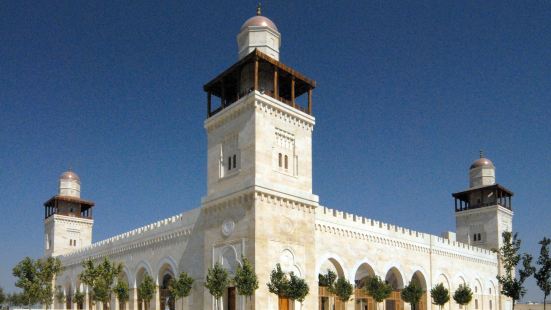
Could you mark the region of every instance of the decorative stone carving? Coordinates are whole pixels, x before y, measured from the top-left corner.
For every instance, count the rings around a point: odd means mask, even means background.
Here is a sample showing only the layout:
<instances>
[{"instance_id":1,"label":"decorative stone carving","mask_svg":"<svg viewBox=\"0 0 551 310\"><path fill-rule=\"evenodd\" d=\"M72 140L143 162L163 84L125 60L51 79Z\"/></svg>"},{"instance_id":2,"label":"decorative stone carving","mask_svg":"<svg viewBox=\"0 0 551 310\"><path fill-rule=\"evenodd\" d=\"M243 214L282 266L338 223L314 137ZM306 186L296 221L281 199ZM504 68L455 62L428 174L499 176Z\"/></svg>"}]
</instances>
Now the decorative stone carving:
<instances>
[{"instance_id":1,"label":"decorative stone carving","mask_svg":"<svg viewBox=\"0 0 551 310\"><path fill-rule=\"evenodd\" d=\"M235 223L234 221L230 219L226 219L223 223L221 227L221 231L223 236L228 237L232 234L235 229Z\"/></svg>"}]
</instances>

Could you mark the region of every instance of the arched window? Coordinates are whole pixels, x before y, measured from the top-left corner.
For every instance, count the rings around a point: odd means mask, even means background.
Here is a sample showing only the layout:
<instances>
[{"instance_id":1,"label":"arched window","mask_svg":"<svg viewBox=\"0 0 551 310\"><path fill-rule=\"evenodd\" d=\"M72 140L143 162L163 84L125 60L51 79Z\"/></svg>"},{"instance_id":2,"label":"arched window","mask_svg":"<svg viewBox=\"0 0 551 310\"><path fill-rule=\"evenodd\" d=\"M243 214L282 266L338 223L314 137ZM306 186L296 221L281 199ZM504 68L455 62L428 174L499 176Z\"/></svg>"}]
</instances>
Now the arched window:
<instances>
[{"instance_id":1,"label":"arched window","mask_svg":"<svg viewBox=\"0 0 551 310\"><path fill-rule=\"evenodd\" d=\"M237 160L236 161L236 156L234 153L233 158L233 168L236 168L236 164Z\"/></svg>"},{"instance_id":2,"label":"arched window","mask_svg":"<svg viewBox=\"0 0 551 310\"><path fill-rule=\"evenodd\" d=\"M492 300L489 300L489 309L492 310Z\"/></svg>"},{"instance_id":3,"label":"arched window","mask_svg":"<svg viewBox=\"0 0 551 310\"><path fill-rule=\"evenodd\" d=\"M475 299L475 309L478 309L478 299Z\"/></svg>"},{"instance_id":4,"label":"arched window","mask_svg":"<svg viewBox=\"0 0 551 310\"><path fill-rule=\"evenodd\" d=\"M286 154L284 160L285 158L285 169L288 169L288 157Z\"/></svg>"},{"instance_id":5,"label":"arched window","mask_svg":"<svg viewBox=\"0 0 551 310\"><path fill-rule=\"evenodd\" d=\"M232 159L231 157L232 156L228 157L228 170L231 170L232 166Z\"/></svg>"},{"instance_id":6,"label":"arched window","mask_svg":"<svg viewBox=\"0 0 551 310\"><path fill-rule=\"evenodd\" d=\"M282 167L282 155L280 152L278 155L278 161L279 167Z\"/></svg>"}]
</instances>

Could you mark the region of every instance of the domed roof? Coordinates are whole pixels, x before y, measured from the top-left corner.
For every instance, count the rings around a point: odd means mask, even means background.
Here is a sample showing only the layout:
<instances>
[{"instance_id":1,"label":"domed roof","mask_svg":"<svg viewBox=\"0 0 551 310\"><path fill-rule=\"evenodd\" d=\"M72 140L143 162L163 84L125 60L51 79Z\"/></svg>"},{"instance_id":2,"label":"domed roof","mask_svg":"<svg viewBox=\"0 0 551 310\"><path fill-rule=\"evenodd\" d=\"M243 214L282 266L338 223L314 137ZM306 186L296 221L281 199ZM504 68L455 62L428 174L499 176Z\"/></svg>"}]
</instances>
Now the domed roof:
<instances>
[{"instance_id":1,"label":"domed roof","mask_svg":"<svg viewBox=\"0 0 551 310\"><path fill-rule=\"evenodd\" d=\"M474 161L470 167L470 169L472 169L482 167L486 167L495 168L495 167L491 160L490 160L486 158L482 157Z\"/></svg>"},{"instance_id":2,"label":"domed roof","mask_svg":"<svg viewBox=\"0 0 551 310\"><path fill-rule=\"evenodd\" d=\"M276 31L278 31L277 27L276 27L275 23L268 18L264 16L254 16L245 21L245 23L241 26L241 30L242 30L250 26L261 26L268 27Z\"/></svg>"},{"instance_id":3,"label":"domed roof","mask_svg":"<svg viewBox=\"0 0 551 310\"><path fill-rule=\"evenodd\" d=\"M60 179L67 180L74 180L80 182L80 178L79 177L76 173L71 170L69 170L65 172L60 176Z\"/></svg>"},{"instance_id":4,"label":"domed roof","mask_svg":"<svg viewBox=\"0 0 551 310\"><path fill-rule=\"evenodd\" d=\"M257 8L256 16L254 16L248 19L241 27L241 31L250 26L253 26L268 27L275 31L279 31L278 30L275 24L275 23L268 18L264 16L261 15L261 10L260 3Z\"/></svg>"}]
</instances>

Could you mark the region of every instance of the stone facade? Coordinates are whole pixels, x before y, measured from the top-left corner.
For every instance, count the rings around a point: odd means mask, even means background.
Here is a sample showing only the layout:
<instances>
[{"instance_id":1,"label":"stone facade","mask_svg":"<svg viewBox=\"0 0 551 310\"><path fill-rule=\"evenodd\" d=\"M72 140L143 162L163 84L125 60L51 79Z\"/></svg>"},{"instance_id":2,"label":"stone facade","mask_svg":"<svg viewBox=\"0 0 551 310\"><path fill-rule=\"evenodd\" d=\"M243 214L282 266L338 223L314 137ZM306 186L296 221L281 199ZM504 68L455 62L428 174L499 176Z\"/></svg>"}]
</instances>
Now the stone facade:
<instances>
[{"instance_id":1,"label":"stone facade","mask_svg":"<svg viewBox=\"0 0 551 310\"><path fill-rule=\"evenodd\" d=\"M318 309L325 300L319 296L318 275L330 269L354 283L370 275L376 275L390 282L397 292L411 281L417 281L426 291L441 282L452 292L461 284L467 284L474 290L473 302L467 308L475 310L508 309L507 301L499 295L496 279L499 269L496 255L487 249L456 241L453 232L442 238L321 206L317 195L312 192L312 132L316 121L313 116L257 90L253 90L210 117L204 123L208 138L207 163L207 191L201 205L189 211L96 243L85 245L59 256L66 268L56 281L69 298L65 304L57 304L56 308L79 308L70 298L76 290L87 291L78 278L83 260L108 258L125 265L119 281L126 281L131 289L131 301L121 306L114 298L110 309L140 309L136 289L145 274L152 276L158 288L150 309L161 310L173 308L166 304L163 289L167 279L185 271L195 279L191 296L175 304L176 309L214 309L214 300L204 286L206 271L218 261L232 274L245 256L251 261L259 278L260 287L250 301L240 296L236 299L236 309L278 309L278 297L268 292L267 285L271 271L278 262L284 271L293 272L306 280L311 292L302 305L296 302L290 307L296 309ZM473 215L480 224L499 222L500 207L479 209L484 215L464 214L458 227L471 225ZM359 294L342 306L329 297L328 302L344 309L364 309ZM490 224L486 234L488 239L498 237L502 230L513 228ZM410 309L398 301L382 303L382 310ZM427 293L422 302L424 309L436 309ZM444 308L448 310L460 310L459 306L450 301ZM55 215L44 222L47 228L59 219ZM76 225L82 219L68 217L67 221ZM227 295L222 298L225 310L229 308ZM458 237L465 233L458 229ZM82 307L88 307L88 301Z\"/></svg>"}]
</instances>

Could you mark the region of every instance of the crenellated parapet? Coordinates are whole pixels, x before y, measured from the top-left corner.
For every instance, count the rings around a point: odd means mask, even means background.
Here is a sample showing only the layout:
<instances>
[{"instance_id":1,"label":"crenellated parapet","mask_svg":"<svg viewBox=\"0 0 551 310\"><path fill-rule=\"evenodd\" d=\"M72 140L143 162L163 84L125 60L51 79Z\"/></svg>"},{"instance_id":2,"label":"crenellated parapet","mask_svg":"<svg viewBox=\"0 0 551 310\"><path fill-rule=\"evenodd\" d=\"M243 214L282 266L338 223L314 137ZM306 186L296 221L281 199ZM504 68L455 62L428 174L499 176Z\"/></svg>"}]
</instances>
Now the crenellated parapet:
<instances>
[{"instance_id":1,"label":"crenellated parapet","mask_svg":"<svg viewBox=\"0 0 551 310\"><path fill-rule=\"evenodd\" d=\"M492 251L437 236L424 233L402 227L341 211L324 207L321 207L316 210L316 231L332 234L340 237L360 240L389 246L395 248L400 248L421 253L427 253L455 258L463 260L491 265L497 265L497 260L496 256Z\"/></svg>"},{"instance_id":2,"label":"crenellated parapet","mask_svg":"<svg viewBox=\"0 0 551 310\"><path fill-rule=\"evenodd\" d=\"M125 253L133 251L139 251L147 247L163 245L161 244L175 239L184 238L191 235L199 213L199 209L195 209L190 211L173 216L135 229L92 244L88 246L74 251L60 257L65 266L69 266L79 264L86 259L96 259L108 256L113 257Z\"/></svg>"}]
</instances>

